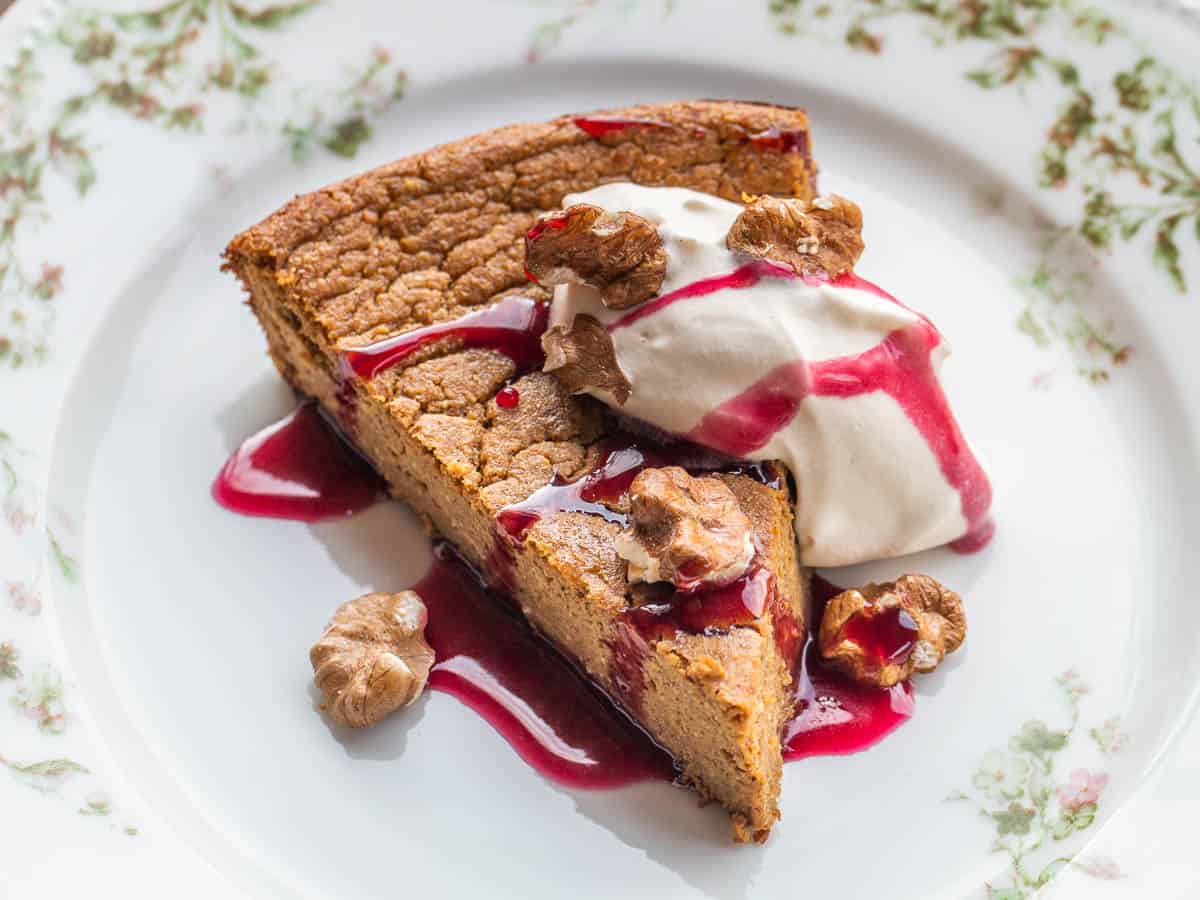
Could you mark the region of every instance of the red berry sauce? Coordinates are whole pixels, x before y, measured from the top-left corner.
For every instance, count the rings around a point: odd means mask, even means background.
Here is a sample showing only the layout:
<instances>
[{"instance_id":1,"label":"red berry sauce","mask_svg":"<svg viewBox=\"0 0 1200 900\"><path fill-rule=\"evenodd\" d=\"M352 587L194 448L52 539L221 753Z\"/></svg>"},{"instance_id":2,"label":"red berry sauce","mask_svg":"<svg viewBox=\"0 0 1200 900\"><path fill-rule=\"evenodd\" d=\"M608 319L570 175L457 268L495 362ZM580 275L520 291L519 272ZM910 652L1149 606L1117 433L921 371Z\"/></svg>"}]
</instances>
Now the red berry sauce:
<instances>
[{"instance_id":1,"label":"red berry sauce","mask_svg":"<svg viewBox=\"0 0 1200 900\"><path fill-rule=\"evenodd\" d=\"M325 418L315 404L309 403L301 406L286 418L248 438L229 458L212 484L211 493L215 500L229 510L246 515L291 519L308 522L349 516L364 509L386 494L386 484Z\"/></svg>"},{"instance_id":2,"label":"red berry sauce","mask_svg":"<svg viewBox=\"0 0 1200 900\"><path fill-rule=\"evenodd\" d=\"M649 119L627 118L604 116L584 116L572 118L572 122L591 137L598 138L632 129L664 129L673 127L666 123Z\"/></svg>"},{"instance_id":3,"label":"red berry sauce","mask_svg":"<svg viewBox=\"0 0 1200 900\"><path fill-rule=\"evenodd\" d=\"M564 511L589 513L622 525L626 523L625 515L606 506L617 502L627 491L639 472L648 467L681 466L693 474L716 472L745 475L775 487L779 483L773 469L764 464L722 458L703 448L683 442L659 445L623 432L609 436L602 447L600 461L593 471L571 482L557 475L552 482L536 491L526 500L506 507L497 514L497 523L502 533L517 543L522 542L530 527L544 515Z\"/></svg>"},{"instance_id":4,"label":"red berry sauce","mask_svg":"<svg viewBox=\"0 0 1200 900\"><path fill-rule=\"evenodd\" d=\"M511 605L488 593L476 577L445 544L438 544L430 572L412 588L420 594L430 613L426 636L437 656L429 681L430 688L453 695L485 718L529 765L554 782L573 788L608 788L645 780L673 780L675 773L672 759L545 641L536 636Z\"/></svg>"},{"instance_id":5,"label":"red berry sauce","mask_svg":"<svg viewBox=\"0 0 1200 900\"><path fill-rule=\"evenodd\" d=\"M507 386L499 391L495 398L497 406L504 409L514 409L519 405L520 399L519 390L513 386Z\"/></svg>"},{"instance_id":6,"label":"red berry sauce","mask_svg":"<svg viewBox=\"0 0 1200 900\"><path fill-rule=\"evenodd\" d=\"M917 640L918 626L909 613L901 607L891 607L878 612L869 606L861 612L851 617L842 629L840 635L842 639L850 641L882 664L903 662L910 656Z\"/></svg>"},{"instance_id":7,"label":"red berry sauce","mask_svg":"<svg viewBox=\"0 0 1200 900\"><path fill-rule=\"evenodd\" d=\"M612 787L644 780L670 780L675 773L670 758L564 658L529 629L510 600L487 590L446 544L439 544L431 570L416 586L430 612L426 635L438 655L430 686L457 697L489 721L525 761L550 780L575 788ZM306 521L346 515L382 497L383 483L312 404L306 404L286 419L249 439L227 464L212 488L216 499L233 511ZM624 704L631 709L639 708L643 663L653 641L679 634L719 631L751 621L769 609L781 654L790 659L803 639L799 627L765 570L756 569L725 587L666 596L661 602L628 610L614 632L612 676ZM904 685L889 692L860 688L822 664L810 642L799 671L798 714L786 729L787 758L855 752L873 744L898 726L911 711L911 691ZM627 437L610 447L596 473L567 487L583 511L618 516L599 501L618 499L644 464L666 465L660 457L635 448ZM770 483L771 472L748 465L744 473ZM682 453L675 458L686 466L697 459ZM824 599L838 591L828 587Z\"/></svg>"},{"instance_id":8,"label":"red berry sauce","mask_svg":"<svg viewBox=\"0 0 1200 900\"><path fill-rule=\"evenodd\" d=\"M535 223L526 233L525 237L527 242L536 242L549 230L560 230L566 227L567 219L565 212L559 212L544 216ZM526 270L527 277L532 281L537 280Z\"/></svg>"},{"instance_id":9,"label":"red berry sauce","mask_svg":"<svg viewBox=\"0 0 1200 900\"><path fill-rule=\"evenodd\" d=\"M457 340L463 348L488 348L508 356L522 373L540 368L544 360L540 339L547 326L549 305L524 297L515 295L507 297L494 305L450 321L415 329L366 346L346 351L343 355L344 365L355 375L368 380L388 369L400 364L419 349L435 341L446 339Z\"/></svg>"},{"instance_id":10,"label":"red berry sauce","mask_svg":"<svg viewBox=\"0 0 1200 900\"><path fill-rule=\"evenodd\" d=\"M815 639L811 635L798 661L795 694L796 710L783 735L785 761L820 755L845 755L863 750L879 742L911 717L915 705L911 684L904 682L890 689L882 689L860 684L849 679L821 658ZM813 630L818 627L826 603L842 590L819 576L813 575L814 612L811 621ZM891 628L881 628L878 635L870 634L870 626L864 625L859 637L882 654L896 651L898 635Z\"/></svg>"},{"instance_id":11,"label":"red berry sauce","mask_svg":"<svg viewBox=\"0 0 1200 900\"><path fill-rule=\"evenodd\" d=\"M645 681L644 668L654 642L676 638L679 634L719 633L739 625L750 625L766 611L779 605L773 577L766 569L755 566L743 576L726 585L694 591L676 591L659 602L631 607L618 617L616 639L610 643L612 654L610 676L620 692L623 702L635 712L640 711Z\"/></svg>"},{"instance_id":12,"label":"red berry sauce","mask_svg":"<svg viewBox=\"0 0 1200 900\"><path fill-rule=\"evenodd\" d=\"M785 153L799 153L807 159L809 152L809 137L807 131L798 129L781 129L776 126L772 126L762 131L748 136L747 140L753 146L759 149Z\"/></svg>"},{"instance_id":13,"label":"red berry sauce","mask_svg":"<svg viewBox=\"0 0 1200 900\"><path fill-rule=\"evenodd\" d=\"M680 301L708 295L723 290L735 290L753 287L764 278L774 278L793 279L797 277L790 268L765 260L754 260L729 273L710 277L681 287L638 306L607 326L610 333L629 326L662 310Z\"/></svg>"}]
</instances>

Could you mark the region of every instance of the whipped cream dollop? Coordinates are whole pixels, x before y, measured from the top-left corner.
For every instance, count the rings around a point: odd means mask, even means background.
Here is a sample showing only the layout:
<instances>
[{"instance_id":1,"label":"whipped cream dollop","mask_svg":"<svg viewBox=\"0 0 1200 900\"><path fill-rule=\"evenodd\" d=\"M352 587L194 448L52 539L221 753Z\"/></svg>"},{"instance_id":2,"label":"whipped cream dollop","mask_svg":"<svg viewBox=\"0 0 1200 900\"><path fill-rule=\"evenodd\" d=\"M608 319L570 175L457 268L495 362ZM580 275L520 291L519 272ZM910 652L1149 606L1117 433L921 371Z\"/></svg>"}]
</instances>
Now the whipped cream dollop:
<instances>
[{"instance_id":1,"label":"whipped cream dollop","mask_svg":"<svg viewBox=\"0 0 1200 900\"><path fill-rule=\"evenodd\" d=\"M978 542L989 528L990 483L953 418L937 377L949 348L931 322L853 273L830 280L799 275L784 265L735 253L725 246L729 230L742 206L692 190L613 183L565 198L564 207L579 203L635 213L656 225L669 259L659 295L631 309L609 310L590 285L560 285L555 289L549 324L568 327L582 313L602 322L612 340L616 361L632 388L622 406L599 389L587 391L625 414L728 455L753 460L779 460L791 470L797 489L795 524L803 563L816 566L839 566L900 555L960 540Z\"/></svg>"}]
</instances>

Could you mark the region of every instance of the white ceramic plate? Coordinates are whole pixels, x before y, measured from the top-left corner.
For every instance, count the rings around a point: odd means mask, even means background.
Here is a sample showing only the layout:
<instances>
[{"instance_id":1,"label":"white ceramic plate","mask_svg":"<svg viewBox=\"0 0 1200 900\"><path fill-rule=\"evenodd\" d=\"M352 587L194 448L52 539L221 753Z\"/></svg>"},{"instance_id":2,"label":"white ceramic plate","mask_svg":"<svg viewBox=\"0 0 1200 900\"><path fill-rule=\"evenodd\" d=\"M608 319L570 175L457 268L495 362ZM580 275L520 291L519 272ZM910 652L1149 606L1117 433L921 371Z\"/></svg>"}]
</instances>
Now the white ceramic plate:
<instances>
[{"instance_id":1,"label":"white ceramic plate","mask_svg":"<svg viewBox=\"0 0 1200 900\"><path fill-rule=\"evenodd\" d=\"M1044 887L1066 896L1190 896L1200 881L1186 855L1200 735L1192 710L1200 655L1198 470L1200 279L1200 94L1193 80L1200 30L1185 10L1056 0L757 2L596 2L250 4L158 0L154 3L21 5L0 26L10 64L0 75L0 505L0 768L0 895L50 898L84 890L133 896L643 896L1029 897ZM926 569L966 593L972 622L967 651L919 686L915 719L869 753L788 765L779 824L766 847L732 847L723 816L664 784L589 794L545 783L477 715L439 693L366 734L337 734L313 711L306 651L336 603L369 589L399 589L421 576L430 551L412 516L397 504L316 526L236 517L214 506L207 487L229 450L294 402L265 358L263 339L217 256L228 239L296 193L447 139L502 124L604 106L700 96L755 98L807 106L826 188L852 195L865 209L868 250L859 270L932 316L955 346L947 389L995 476L998 537L984 553L963 558L941 550L836 575L844 580Z\"/></svg>"}]
</instances>

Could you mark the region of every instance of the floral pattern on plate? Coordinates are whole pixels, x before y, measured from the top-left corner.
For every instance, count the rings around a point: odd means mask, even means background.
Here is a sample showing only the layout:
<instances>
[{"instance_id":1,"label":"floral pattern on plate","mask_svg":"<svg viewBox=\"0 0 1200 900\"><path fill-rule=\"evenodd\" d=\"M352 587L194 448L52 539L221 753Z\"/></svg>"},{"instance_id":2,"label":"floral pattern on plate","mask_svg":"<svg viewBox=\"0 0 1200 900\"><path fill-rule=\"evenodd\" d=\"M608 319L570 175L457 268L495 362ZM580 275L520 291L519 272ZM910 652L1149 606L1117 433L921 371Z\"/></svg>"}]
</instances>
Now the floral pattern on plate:
<instances>
[{"instance_id":1,"label":"floral pattern on plate","mask_svg":"<svg viewBox=\"0 0 1200 900\"><path fill-rule=\"evenodd\" d=\"M992 824L994 831L993 851L1010 857L1010 874L1006 883L988 883L989 896L998 900L1026 899L1051 882L1072 857L1057 846L1077 832L1084 832L1094 824L1109 777L1106 772L1077 768L1064 775L1060 762L1080 733L1081 701L1091 690L1073 667L1055 680L1070 715L1066 727L1054 728L1039 719L1027 720L1009 740L1007 750L989 750L972 777L972 792L956 791L947 799L968 804ZM1120 731L1118 718L1109 718L1104 724L1087 732L1110 753ZM1104 729L1105 739L1095 737L1099 728ZM1047 839L1054 854L1047 860Z\"/></svg>"},{"instance_id":2,"label":"floral pattern on plate","mask_svg":"<svg viewBox=\"0 0 1200 900\"><path fill-rule=\"evenodd\" d=\"M61 258L26 248L69 207L61 192L82 203L106 173L102 130L115 116L191 138L207 131L255 130L283 143L296 164L321 151L352 158L373 135L373 123L405 95L407 77L386 49L367 46L341 83L308 84L303 73L284 70L273 61L272 49L319 4L311 2L248 6L225 0L174 0L118 12L82 3L63 6L0 71L0 367L0 380L47 361L73 273ZM853 0L840 4L797 0L767 0L765 8L780 40L834 39L852 53L885 54L892 50L891 29L917 26L929 46L979 48L979 59L961 74L984 92L1052 90L1059 96L1057 115L1044 123L1029 156L1043 192L1075 200L1073 217L1039 224L1040 262L1022 277L1030 301L1015 325L1036 342L1062 342L1074 348L1081 373L1098 383L1130 358L1131 347L1107 322L1091 320L1087 297L1095 255L1136 251L1175 293L1194 293L1200 272L1188 264L1185 246L1200 240L1200 97L1194 84L1162 60L1117 18L1073 0L981 0L971 3L913 0ZM1005 749L987 752L971 779L971 791L953 795L989 822L996 850L1011 860L1007 880L987 885L992 898L1031 897L1068 866L1105 882L1128 877L1112 857L1091 853L1071 858L1095 823L1111 782L1108 771L1074 764L1085 735L1103 755L1117 753L1129 739L1114 716L1084 730L1079 709L1088 689L1072 670L1058 680L1070 717L1060 729L1033 718L1020 727ZM20 758L0 754L0 766L24 784L51 796L74 778L86 783L77 814L112 823L115 803L86 765L57 752L72 721L63 697L69 686L41 650L27 658L24 644L0 634L0 710L32 733L45 753ZM35 561L43 552L68 582L80 579L72 540L49 528L31 452L0 431L0 513L14 552L0 595L0 628L39 626L45 574ZM566 33L607 9L620 17L635 5L580 0L547 17L533 34L525 55L533 63L552 54ZM1119 45L1125 63L1114 71L1092 72L1089 48ZM685 5L666 0L655 5L659 16L686 15ZM61 84L47 74L65 68L76 77ZM983 188L982 202L993 207L1006 202ZM35 552L21 553L35 533ZM112 824L131 836L137 827Z\"/></svg>"},{"instance_id":3,"label":"floral pattern on plate","mask_svg":"<svg viewBox=\"0 0 1200 900\"><path fill-rule=\"evenodd\" d=\"M283 71L272 59L269 38L292 25L318 4L313 0L252 7L229 0L173 0L164 4L117 11L98 6L69 4L53 27L41 32L0 73L0 364L18 367L43 361L50 349L56 301L70 275L59 260L32 257L22 249L28 234L53 219L52 182L64 182L80 198L86 197L102 174L103 156L94 123L107 114L126 117L169 131L196 135L207 129L272 131L287 144L295 161L302 162L318 147L350 159L372 135L372 121L403 97L407 79L385 48L372 48L361 67L347 71L344 84L314 89L296 73ZM46 83L45 62L59 63L65 53L78 80L66 92Z\"/></svg>"},{"instance_id":4,"label":"floral pattern on plate","mask_svg":"<svg viewBox=\"0 0 1200 900\"><path fill-rule=\"evenodd\" d=\"M293 162L303 163L318 149L351 159L372 136L373 121L403 97L408 77L383 47L370 48L359 68L347 70L341 84L308 85L299 72L285 71L272 59L270 43L318 4L314 1L251 6L226 0L173 0L119 11L96 5L68 3L52 9L50 22L34 30L11 62L0 68L0 374L47 361L58 305L70 275L62 263L28 254L23 246L67 210L52 199L64 187L84 201L103 174L107 151L99 131L113 115L184 135L200 135L207 129L272 133L288 147ZM44 497L32 468L36 459L7 432L0 430L0 508L6 528L26 543L35 530L59 573L70 583L78 579L78 563L58 532L47 525L39 530ZM61 736L70 721L63 702L64 682L54 666L41 662L26 677L13 641L0 641L0 681L16 682L8 704L46 736ZM17 778L44 793L55 793L70 775L91 776L90 769L70 758L54 757L27 762L0 756L0 762ZM6 578L3 593L12 611L37 617L42 609L40 578ZM108 818L114 806L106 793L93 789L79 810L82 814ZM46 73L66 65L75 77L50 80ZM138 830L126 824L121 830L133 836Z\"/></svg>"},{"instance_id":5,"label":"floral pattern on plate","mask_svg":"<svg viewBox=\"0 0 1200 900\"><path fill-rule=\"evenodd\" d=\"M1036 222L1037 260L1019 281L1030 301L1016 320L1017 328L1041 346L1058 341L1073 349L1080 374L1095 384L1105 382L1132 354L1132 346L1087 308L1092 253L1107 253L1126 243L1141 248L1176 292L1185 293L1200 271L1188 272L1180 245L1188 241L1200 249L1200 90L1186 74L1169 65L1119 19L1100 8L1072 0L981 0L965 3L942 0L852 0L836 3L813 0L764 0L777 33L876 56L888 51L888 30L916 27L932 47L977 46L976 61L960 74L984 91L1055 92L1058 111L1047 121L1032 160L1042 190L1074 198L1075 213L1063 222ZM541 23L531 37L526 59L534 63L547 57L571 30L602 14L630 15L631 4L607 4L581 0L566 11ZM1117 69L1092 70L1087 53L1097 47L1116 47L1123 62ZM662 18L684 13L675 2L648 0Z\"/></svg>"}]
</instances>

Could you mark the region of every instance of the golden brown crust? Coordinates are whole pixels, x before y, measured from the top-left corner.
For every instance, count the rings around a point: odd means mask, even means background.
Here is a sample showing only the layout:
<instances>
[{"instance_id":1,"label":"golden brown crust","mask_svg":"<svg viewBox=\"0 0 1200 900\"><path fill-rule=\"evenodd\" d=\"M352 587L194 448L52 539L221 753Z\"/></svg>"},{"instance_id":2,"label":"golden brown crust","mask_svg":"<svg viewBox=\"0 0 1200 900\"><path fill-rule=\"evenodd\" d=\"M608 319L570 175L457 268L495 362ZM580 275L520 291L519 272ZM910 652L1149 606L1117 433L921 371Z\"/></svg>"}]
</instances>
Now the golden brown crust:
<instances>
[{"instance_id":1,"label":"golden brown crust","mask_svg":"<svg viewBox=\"0 0 1200 900\"><path fill-rule=\"evenodd\" d=\"M814 169L808 154L761 149L747 138L772 129L807 132L807 117L802 111L752 104L699 101L635 107L595 114L662 122L670 128L635 128L594 139L565 116L545 123L508 126L441 146L297 198L231 242L225 256L235 270L249 264L265 266L315 318L333 342L363 343L399 328L452 318L513 288L537 296L524 274L522 238L540 213L559 208L565 194L617 179L649 184L686 186L737 201L744 193L810 196Z\"/></svg>"},{"instance_id":2,"label":"golden brown crust","mask_svg":"<svg viewBox=\"0 0 1200 900\"><path fill-rule=\"evenodd\" d=\"M653 120L669 127L633 128L594 139L564 116L549 123L509 126L410 157L297 199L229 243L227 264L245 283L281 375L334 412L348 413L353 438L402 497L481 569L494 551L494 515L501 507L524 499L556 475L573 478L594 467L607 426L598 403L570 395L556 377L538 372L518 377L519 406L501 409L493 395L517 373L511 360L490 350L458 350L452 340L430 344L400 366L365 382L339 380L339 350L459 315L512 293L546 296L524 279L522 238L539 213L560 207L563 196L611 179L685 186L736 199L744 192L811 195L813 168L808 155L761 148L748 138L769 130L806 131L803 112L762 105L703 101L613 110L606 115ZM772 620L722 635L686 635L658 643L645 664L644 721L659 740L679 756L687 780L743 818L752 834L764 836L776 818L781 765L778 733L790 710L789 670L776 651ZM542 517L515 552L509 576L515 595L532 622L610 692L613 622L629 603L629 586L613 544L620 527L593 516L564 513ZM722 476L746 514L791 615L802 620L806 580L796 560L788 494L740 476Z\"/></svg>"}]
</instances>

